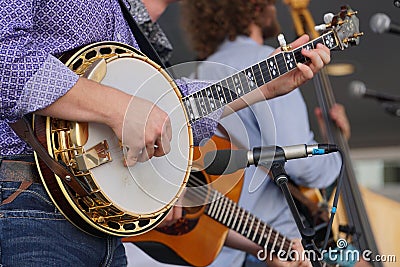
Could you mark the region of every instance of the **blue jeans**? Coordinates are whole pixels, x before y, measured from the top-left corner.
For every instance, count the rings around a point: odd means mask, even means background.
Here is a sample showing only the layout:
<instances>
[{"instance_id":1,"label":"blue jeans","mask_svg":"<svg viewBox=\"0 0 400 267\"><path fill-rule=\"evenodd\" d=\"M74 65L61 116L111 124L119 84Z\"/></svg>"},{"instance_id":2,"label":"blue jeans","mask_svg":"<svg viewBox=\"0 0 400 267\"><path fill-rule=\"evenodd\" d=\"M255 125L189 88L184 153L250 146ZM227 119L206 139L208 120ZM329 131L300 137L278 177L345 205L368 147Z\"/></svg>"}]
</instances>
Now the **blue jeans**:
<instances>
[{"instance_id":1,"label":"blue jeans","mask_svg":"<svg viewBox=\"0 0 400 267\"><path fill-rule=\"evenodd\" d=\"M127 262L124 248L119 238L110 236L106 238L99 238L86 234L66 220L53 204L47 195L43 186L34 182L30 187L17 196L11 203L0 205L0 266L8 267L17 266L102 266L126 266ZM0 203L17 190L21 182L5 182L0 180Z\"/></svg>"}]
</instances>

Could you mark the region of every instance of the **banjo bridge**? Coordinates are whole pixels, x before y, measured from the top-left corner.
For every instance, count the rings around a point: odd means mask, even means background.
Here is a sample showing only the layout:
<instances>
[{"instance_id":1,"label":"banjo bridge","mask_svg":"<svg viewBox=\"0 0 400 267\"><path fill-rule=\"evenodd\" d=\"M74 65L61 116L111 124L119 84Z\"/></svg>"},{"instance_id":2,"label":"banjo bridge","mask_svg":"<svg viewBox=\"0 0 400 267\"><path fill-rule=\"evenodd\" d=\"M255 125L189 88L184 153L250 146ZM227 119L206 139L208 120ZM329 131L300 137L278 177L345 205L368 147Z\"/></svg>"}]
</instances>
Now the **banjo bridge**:
<instances>
[{"instance_id":1,"label":"banjo bridge","mask_svg":"<svg viewBox=\"0 0 400 267\"><path fill-rule=\"evenodd\" d=\"M89 149L85 152L79 155L76 155L75 159L78 166L78 169L82 171L86 171L94 168L101 165L109 162L113 160L112 159L111 156L109 151L108 153L108 144L106 140L104 140L96 145Z\"/></svg>"}]
</instances>

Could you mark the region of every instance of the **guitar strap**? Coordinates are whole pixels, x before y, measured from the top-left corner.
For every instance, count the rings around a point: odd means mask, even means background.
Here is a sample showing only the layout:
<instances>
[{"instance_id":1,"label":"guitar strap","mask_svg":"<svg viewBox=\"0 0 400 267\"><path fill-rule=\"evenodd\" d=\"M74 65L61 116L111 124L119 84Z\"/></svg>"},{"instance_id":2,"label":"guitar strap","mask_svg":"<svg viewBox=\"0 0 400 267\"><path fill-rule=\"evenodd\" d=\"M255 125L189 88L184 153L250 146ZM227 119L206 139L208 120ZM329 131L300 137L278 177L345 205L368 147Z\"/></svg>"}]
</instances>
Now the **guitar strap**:
<instances>
[{"instance_id":1,"label":"guitar strap","mask_svg":"<svg viewBox=\"0 0 400 267\"><path fill-rule=\"evenodd\" d=\"M125 19L129 26L139 46L141 51L153 61L157 63L159 65L165 70L167 69L165 64L163 62L151 43L140 28L139 27L137 23L130 13L128 9L124 3L123 0L118 0ZM168 61L166 64L170 65L169 64Z\"/></svg>"},{"instance_id":2,"label":"guitar strap","mask_svg":"<svg viewBox=\"0 0 400 267\"><path fill-rule=\"evenodd\" d=\"M172 68L166 68L171 66L170 61L163 62L154 47L149 40L142 31L124 3L123 0L118 0L121 7L122 12L127 23L138 44L141 51L142 52L153 61L159 65L167 72L170 77L177 78L174 73ZM179 90L180 89L178 84L177 86Z\"/></svg>"}]
</instances>

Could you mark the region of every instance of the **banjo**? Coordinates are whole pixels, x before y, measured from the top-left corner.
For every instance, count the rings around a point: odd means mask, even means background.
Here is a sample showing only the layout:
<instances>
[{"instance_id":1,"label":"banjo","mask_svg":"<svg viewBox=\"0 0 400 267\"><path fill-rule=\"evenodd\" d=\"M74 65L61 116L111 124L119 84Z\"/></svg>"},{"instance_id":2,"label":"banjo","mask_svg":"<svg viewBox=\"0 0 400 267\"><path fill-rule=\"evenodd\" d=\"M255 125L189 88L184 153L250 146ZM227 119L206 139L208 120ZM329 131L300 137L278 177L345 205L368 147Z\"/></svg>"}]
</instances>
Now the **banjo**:
<instances>
[{"instance_id":1,"label":"banjo","mask_svg":"<svg viewBox=\"0 0 400 267\"><path fill-rule=\"evenodd\" d=\"M34 115L32 122L33 132L48 154L71 174L64 177L55 174L35 149L35 158L42 181L51 199L66 218L83 231L96 236L104 236L108 234L120 236L134 236L149 231L160 223L185 189L191 171L193 152L192 124L218 110L229 103L296 68L297 63L305 63L309 60L301 54L301 49L312 49L320 42L330 49L342 50L359 42L358 19L349 7L342 7L341 11L333 17L324 34L302 46L292 50L283 48L281 52L187 96L182 96L177 85L167 72L139 51L128 45L115 42L102 42L91 44L81 49L69 58L65 64L77 74L151 101L157 105L169 115L172 127L171 151L163 157L156 157L132 167L124 166L124 149L120 141L108 126L96 123L66 121L55 118ZM72 181L76 183L74 187L68 183Z\"/></svg>"}]
</instances>

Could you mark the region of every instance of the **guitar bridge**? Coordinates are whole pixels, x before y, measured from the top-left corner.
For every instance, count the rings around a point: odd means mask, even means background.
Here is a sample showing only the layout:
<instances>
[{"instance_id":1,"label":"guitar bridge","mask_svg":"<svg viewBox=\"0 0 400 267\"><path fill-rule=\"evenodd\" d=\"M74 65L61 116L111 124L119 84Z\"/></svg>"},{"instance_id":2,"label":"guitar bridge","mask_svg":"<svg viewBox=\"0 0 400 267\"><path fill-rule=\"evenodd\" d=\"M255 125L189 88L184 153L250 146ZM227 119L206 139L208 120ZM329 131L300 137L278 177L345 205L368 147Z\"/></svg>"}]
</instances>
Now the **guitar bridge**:
<instances>
[{"instance_id":1,"label":"guitar bridge","mask_svg":"<svg viewBox=\"0 0 400 267\"><path fill-rule=\"evenodd\" d=\"M111 161L112 160L109 152L108 151L108 144L106 140L104 140L88 150L82 154L78 155L75 157L77 165L79 170L83 171L87 171L103 164Z\"/></svg>"}]
</instances>

